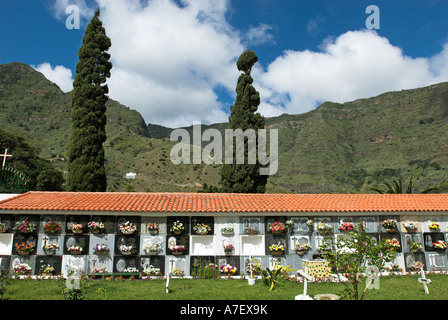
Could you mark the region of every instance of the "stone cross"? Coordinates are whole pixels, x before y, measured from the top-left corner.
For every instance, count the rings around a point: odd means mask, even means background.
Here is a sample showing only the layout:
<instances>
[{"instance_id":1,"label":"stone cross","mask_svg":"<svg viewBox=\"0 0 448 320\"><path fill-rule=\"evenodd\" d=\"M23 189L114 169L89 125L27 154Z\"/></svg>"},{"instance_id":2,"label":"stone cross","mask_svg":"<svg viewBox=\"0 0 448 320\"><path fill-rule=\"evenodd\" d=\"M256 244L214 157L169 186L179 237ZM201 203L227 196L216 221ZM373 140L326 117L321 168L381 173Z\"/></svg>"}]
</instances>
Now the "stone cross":
<instances>
[{"instance_id":1,"label":"stone cross","mask_svg":"<svg viewBox=\"0 0 448 320\"><path fill-rule=\"evenodd\" d=\"M307 282L313 280L312 277L309 276L308 271L308 266L306 266L304 271L302 270L298 270L297 273L304 278L304 289L303 294L299 295L295 297L295 300L312 300L312 298L307 295Z\"/></svg>"},{"instance_id":2,"label":"stone cross","mask_svg":"<svg viewBox=\"0 0 448 320\"><path fill-rule=\"evenodd\" d=\"M44 242L43 245L44 248L47 244L47 241L50 239L46 236L45 236L42 238Z\"/></svg>"},{"instance_id":3,"label":"stone cross","mask_svg":"<svg viewBox=\"0 0 448 320\"><path fill-rule=\"evenodd\" d=\"M421 283L423 283L424 289L426 294L429 294L429 290L428 289L427 284L431 283L431 280L430 279L426 279L425 274L423 268L421 268L421 275L422 277L417 280Z\"/></svg>"},{"instance_id":4,"label":"stone cross","mask_svg":"<svg viewBox=\"0 0 448 320\"><path fill-rule=\"evenodd\" d=\"M8 155L7 152L8 148L7 150L6 148L4 154L1 154L0 157L3 157L2 167L5 167L6 159L8 157L12 157L12 155Z\"/></svg>"}]
</instances>

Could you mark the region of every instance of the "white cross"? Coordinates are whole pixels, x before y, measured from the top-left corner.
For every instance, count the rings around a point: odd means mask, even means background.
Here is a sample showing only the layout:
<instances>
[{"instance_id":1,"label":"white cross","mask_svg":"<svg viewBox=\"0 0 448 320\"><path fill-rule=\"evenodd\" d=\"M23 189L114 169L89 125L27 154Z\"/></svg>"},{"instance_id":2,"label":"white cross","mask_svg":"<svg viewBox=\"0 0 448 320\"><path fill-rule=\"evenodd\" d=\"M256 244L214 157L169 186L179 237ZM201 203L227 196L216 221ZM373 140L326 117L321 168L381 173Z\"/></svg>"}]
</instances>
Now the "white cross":
<instances>
[{"instance_id":1,"label":"white cross","mask_svg":"<svg viewBox=\"0 0 448 320\"><path fill-rule=\"evenodd\" d=\"M7 150L6 148L4 154L0 155L0 157L3 157L3 160L2 167L5 167L6 159L8 157L12 157L12 155L8 155L7 152L8 148Z\"/></svg>"},{"instance_id":2,"label":"white cross","mask_svg":"<svg viewBox=\"0 0 448 320\"><path fill-rule=\"evenodd\" d=\"M421 283L423 283L425 292L427 294L429 294L429 290L428 289L427 284L431 283L431 280L425 278L425 274L423 268L421 268L421 275L422 277L417 280Z\"/></svg>"},{"instance_id":3,"label":"white cross","mask_svg":"<svg viewBox=\"0 0 448 320\"><path fill-rule=\"evenodd\" d=\"M166 293L169 293L170 274L170 270L173 270L173 265L175 261L174 259L170 259L170 266L168 268L166 275L166 280L167 278L166 285Z\"/></svg>"}]
</instances>

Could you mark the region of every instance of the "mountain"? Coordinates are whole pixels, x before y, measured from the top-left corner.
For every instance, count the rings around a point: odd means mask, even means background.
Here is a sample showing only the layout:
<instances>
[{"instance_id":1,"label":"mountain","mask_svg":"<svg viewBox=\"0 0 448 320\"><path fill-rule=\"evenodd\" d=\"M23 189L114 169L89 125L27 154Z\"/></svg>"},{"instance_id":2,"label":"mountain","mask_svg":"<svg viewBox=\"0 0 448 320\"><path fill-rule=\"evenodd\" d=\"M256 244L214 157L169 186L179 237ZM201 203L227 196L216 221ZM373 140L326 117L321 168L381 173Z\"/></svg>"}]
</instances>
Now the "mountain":
<instances>
[{"instance_id":1,"label":"mountain","mask_svg":"<svg viewBox=\"0 0 448 320\"><path fill-rule=\"evenodd\" d=\"M368 188L393 177L415 175L417 191L444 182L445 191L448 165L448 83L442 83L423 88L385 93L375 97L340 104L328 102L309 112L297 115L284 114L280 116L266 119L266 129L279 129L279 171L268 179L267 193L348 193L371 192ZM170 160L170 150L177 143L168 140L173 129L146 123L138 112L110 99L107 105L107 140L105 144L108 176L108 189L112 191L140 191L193 192L199 190L203 184L216 185L219 180L219 165L173 165ZM62 92L58 87L28 65L20 63L0 64L0 126L8 132L25 138L29 144L40 149L40 156L51 161L54 167L66 171L66 155L70 133L70 94ZM227 126L226 122L205 126L201 129L214 128L223 131ZM137 172L136 180L124 179L127 172Z\"/></svg>"}]
</instances>

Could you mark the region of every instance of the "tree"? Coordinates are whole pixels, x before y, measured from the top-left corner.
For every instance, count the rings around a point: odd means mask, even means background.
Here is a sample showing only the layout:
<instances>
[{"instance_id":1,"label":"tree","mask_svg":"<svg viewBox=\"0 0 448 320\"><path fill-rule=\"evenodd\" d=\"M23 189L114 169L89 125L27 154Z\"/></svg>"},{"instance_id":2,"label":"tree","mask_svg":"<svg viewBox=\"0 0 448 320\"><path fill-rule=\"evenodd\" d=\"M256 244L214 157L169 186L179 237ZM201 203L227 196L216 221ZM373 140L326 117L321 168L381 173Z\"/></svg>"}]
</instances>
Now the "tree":
<instances>
[{"instance_id":1,"label":"tree","mask_svg":"<svg viewBox=\"0 0 448 320\"><path fill-rule=\"evenodd\" d=\"M76 74L74 79L72 95L72 109L71 113L72 129L69 146L67 187L68 191L106 191L107 181L105 169L105 154L103 144L106 140L106 107L108 88L105 84L106 78L110 77L110 71L113 65L109 62L110 56L106 51L111 47L111 42L106 33L99 18L100 12L98 8L86 29L81 47L78 52L79 60L76 67Z\"/></svg>"},{"instance_id":2,"label":"tree","mask_svg":"<svg viewBox=\"0 0 448 320\"><path fill-rule=\"evenodd\" d=\"M402 178L395 178L390 182L386 181L378 186L376 187L370 187L370 190L377 192L381 194L401 194L405 193L408 194L412 194L415 186L415 181L412 175L409 178L408 185L404 193ZM431 192L434 192L439 190L438 186L433 186L425 189L420 192L424 194Z\"/></svg>"},{"instance_id":3,"label":"tree","mask_svg":"<svg viewBox=\"0 0 448 320\"><path fill-rule=\"evenodd\" d=\"M230 107L231 113L229 117L229 129L235 130L240 129L244 132L249 129L255 130L255 136L258 142L258 129L264 129L265 123L264 118L257 111L260 101L260 95L252 85L253 79L250 74L253 66L258 60L257 55L252 50L247 50L241 54L237 62L237 66L238 70L243 72L238 79L236 90L237 94L234 105ZM243 148L244 160L244 164L236 164L236 144L234 139L233 144L233 164L224 164L221 168L221 183L223 192L232 193L264 193L267 180L267 175L260 175L259 171L261 167L257 156L255 163L249 163L248 158L249 151L247 138L245 139Z\"/></svg>"},{"instance_id":4,"label":"tree","mask_svg":"<svg viewBox=\"0 0 448 320\"><path fill-rule=\"evenodd\" d=\"M320 248L328 253L322 255L329 262L329 266L339 275L343 275L349 280L346 282L342 282L346 288L345 292L355 300L362 300L367 290L372 283L373 277L367 283L362 292L360 292L362 279L367 273L368 267L376 267L378 271L384 270L386 263L393 261L396 256L396 251L385 241L376 241L367 234L367 229L363 221L359 221L357 225L346 236L335 239L332 235L326 235L324 244Z\"/></svg>"}]
</instances>

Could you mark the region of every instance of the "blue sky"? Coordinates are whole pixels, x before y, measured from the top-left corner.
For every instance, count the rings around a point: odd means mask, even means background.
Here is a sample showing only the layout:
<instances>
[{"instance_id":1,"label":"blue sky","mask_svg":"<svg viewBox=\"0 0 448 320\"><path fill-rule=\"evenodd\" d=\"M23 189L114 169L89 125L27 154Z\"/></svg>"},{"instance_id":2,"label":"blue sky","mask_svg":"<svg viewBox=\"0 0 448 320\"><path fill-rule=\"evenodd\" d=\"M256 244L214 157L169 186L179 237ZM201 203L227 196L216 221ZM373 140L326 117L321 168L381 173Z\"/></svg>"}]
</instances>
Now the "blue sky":
<instances>
[{"instance_id":1,"label":"blue sky","mask_svg":"<svg viewBox=\"0 0 448 320\"><path fill-rule=\"evenodd\" d=\"M0 15L0 64L16 61L30 64L66 91L70 90L84 30L97 5L101 7L101 18L112 43L110 51L113 65L112 76L108 81L110 97L140 112L148 123L155 123L172 127L191 125L193 121L212 122L226 121L233 99L238 73L234 62L245 49L252 49L258 54L259 62L252 74L255 86L263 98L259 110L266 116L274 116L283 113L302 113L311 110L324 101L342 102L373 96L384 92L419 87L448 80L448 0L372 0L311 1L299 0L180 0L174 1L152 0L7 0L2 1ZM80 29L68 29L65 22L69 16L64 9L69 5L76 5L80 10ZM366 27L366 19L371 15L365 12L369 4L379 7L379 29L369 31Z\"/></svg>"}]
</instances>

